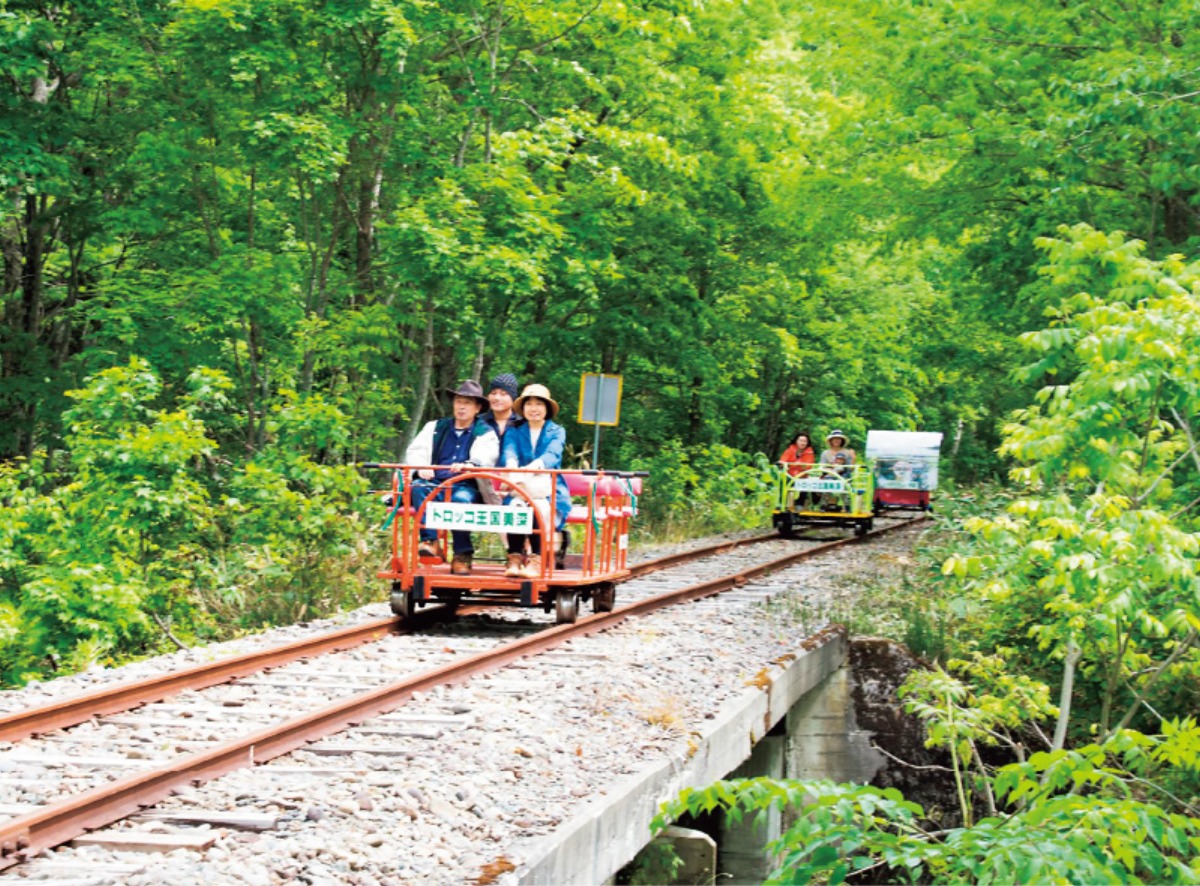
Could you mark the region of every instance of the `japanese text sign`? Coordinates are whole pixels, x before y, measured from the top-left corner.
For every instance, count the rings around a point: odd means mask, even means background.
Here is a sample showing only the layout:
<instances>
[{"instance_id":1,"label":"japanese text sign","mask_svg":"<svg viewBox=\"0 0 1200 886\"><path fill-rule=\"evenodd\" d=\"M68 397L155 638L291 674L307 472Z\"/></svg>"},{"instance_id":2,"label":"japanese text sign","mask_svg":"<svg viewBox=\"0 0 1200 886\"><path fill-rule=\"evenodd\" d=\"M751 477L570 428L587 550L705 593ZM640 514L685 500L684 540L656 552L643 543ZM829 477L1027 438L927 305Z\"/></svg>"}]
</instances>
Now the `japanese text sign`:
<instances>
[{"instance_id":1,"label":"japanese text sign","mask_svg":"<svg viewBox=\"0 0 1200 886\"><path fill-rule=\"evenodd\" d=\"M534 531L533 510L527 507L512 507L444 502L430 502L426 509L426 528L437 529L523 534L530 534Z\"/></svg>"}]
</instances>

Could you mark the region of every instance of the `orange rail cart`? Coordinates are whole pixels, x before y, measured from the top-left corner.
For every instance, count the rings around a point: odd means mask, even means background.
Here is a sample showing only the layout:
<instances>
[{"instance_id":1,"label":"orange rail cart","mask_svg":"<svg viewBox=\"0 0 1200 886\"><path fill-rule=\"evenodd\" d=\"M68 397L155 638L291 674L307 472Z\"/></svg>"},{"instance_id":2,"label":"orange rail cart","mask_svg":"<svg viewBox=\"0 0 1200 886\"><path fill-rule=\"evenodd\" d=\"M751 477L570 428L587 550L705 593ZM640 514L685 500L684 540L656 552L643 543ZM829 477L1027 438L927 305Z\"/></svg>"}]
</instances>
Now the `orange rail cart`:
<instances>
[{"instance_id":1,"label":"orange rail cart","mask_svg":"<svg viewBox=\"0 0 1200 886\"><path fill-rule=\"evenodd\" d=\"M462 603L535 607L555 612L557 623L575 623L581 603L592 602L594 612L611 611L615 605L615 585L629 575L626 563L630 525L635 516L646 472L485 468L474 468L449 476L417 507L412 506L412 487L418 470L445 470L445 466L368 463L362 467L391 470L391 490L378 490L390 509L382 527L390 532L391 555L377 577L391 581L391 610L401 617L410 617L417 608L436 601L455 608ZM469 575L451 574L449 552L449 531L541 534L540 575L526 578L506 577L504 562L476 560ZM559 521L555 496L551 494L548 507L536 505L520 486L511 486L507 493L513 499L506 505L495 492L504 484L513 484L521 474L550 475L552 489L559 475L565 480L572 500L566 524L583 526L581 551L567 554L568 530L553 531ZM453 486L462 483L478 484L484 492L482 504L452 502ZM436 530L438 557L421 557L418 553L420 529Z\"/></svg>"}]
</instances>

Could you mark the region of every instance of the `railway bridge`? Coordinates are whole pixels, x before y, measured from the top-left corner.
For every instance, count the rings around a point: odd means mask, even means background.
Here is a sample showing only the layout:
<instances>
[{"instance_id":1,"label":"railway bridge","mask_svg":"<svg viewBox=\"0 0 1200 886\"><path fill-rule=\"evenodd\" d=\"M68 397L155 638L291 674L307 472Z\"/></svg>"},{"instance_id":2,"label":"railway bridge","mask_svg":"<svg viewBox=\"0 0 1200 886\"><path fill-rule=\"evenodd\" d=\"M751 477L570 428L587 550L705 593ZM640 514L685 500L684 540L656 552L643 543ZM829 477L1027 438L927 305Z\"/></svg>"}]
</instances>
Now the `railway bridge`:
<instances>
[{"instance_id":1,"label":"railway bridge","mask_svg":"<svg viewBox=\"0 0 1200 886\"><path fill-rule=\"evenodd\" d=\"M1 881L54 878L79 886L97 884L328 883L603 883L650 841L649 820L682 787L703 785L750 765L760 773L855 778L877 764L852 719L847 635L835 624L873 569L910 543L884 530L832 544L761 536L652 562L620 589L616 608L565 626L519 614L461 610L448 620L432 606L409 624L358 612L359 625L309 626L253 639L261 650L194 650L192 662L145 663L118 673L57 682L5 698L9 712L0 719L0 843ZM756 854L744 834L724 834L727 860L742 856L750 879ZM164 670L127 685L119 677ZM81 692L89 682L115 681ZM168 686L171 673L187 680Z\"/></svg>"}]
</instances>

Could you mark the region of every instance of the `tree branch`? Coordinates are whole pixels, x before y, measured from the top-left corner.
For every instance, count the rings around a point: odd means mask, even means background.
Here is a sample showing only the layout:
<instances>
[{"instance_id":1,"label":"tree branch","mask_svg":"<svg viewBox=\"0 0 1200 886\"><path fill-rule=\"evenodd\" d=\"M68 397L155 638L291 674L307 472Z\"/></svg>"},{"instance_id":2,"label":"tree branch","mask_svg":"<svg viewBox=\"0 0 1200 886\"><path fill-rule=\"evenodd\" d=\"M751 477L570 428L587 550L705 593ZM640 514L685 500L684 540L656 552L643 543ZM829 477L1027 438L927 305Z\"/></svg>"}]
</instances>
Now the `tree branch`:
<instances>
[{"instance_id":1,"label":"tree branch","mask_svg":"<svg viewBox=\"0 0 1200 886\"><path fill-rule=\"evenodd\" d=\"M1137 694L1119 723L1106 733L1101 743L1108 741L1111 737L1128 726L1136 712L1159 679L1193 644L1197 638L1197 631L1192 627L1187 635L1176 647L1168 657L1149 679L1146 684Z\"/></svg>"},{"instance_id":2,"label":"tree branch","mask_svg":"<svg viewBox=\"0 0 1200 886\"><path fill-rule=\"evenodd\" d=\"M938 765L924 765L914 764L892 754L885 749L878 745L875 741L870 741L871 747L898 764L907 768L923 771L933 771L945 773L949 773L954 771L950 768Z\"/></svg>"},{"instance_id":3,"label":"tree branch","mask_svg":"<svg viewBox=\"0 0 1200 886\"><path fill-rule=\"evenodd\" d=\"M1186 505L1178 509L1170 515L1170 520L1174 520L1181 515L1185 513L1198 504L1200 504L1200 495Z\"/></svg>"},{"instance_id":4,"label":"tree branch","mask_svg":"<svg viewBox=\"0 0 1200 886\"><path fill-rule=\"evenodd\" d=\"M1161 482L1172 473L1179 464L1190 455L1195 456L1197 449L1197 444L1193 443L1191 447L1183 453L1168 467L1158 475L1147 489L1140 495L1135 497L1135 501L1140 504L1145 501L1157 486Z\"/></svg>"},{"instance_id":5,"label":"tree branch","mask_svg":"<svg viewBox=\"0 0 1200 886\"><path fill-rule=\"evenodd\" d=\"M171 630L169 625L162 619L158 613L150 612L151 617L164 633L176 646L179 650L184 651L190 648L176 637Z\"/></svg>"},{"instance_id":6,"label":"tree branch","mask_svg":"<svg viewBox=\"0 0 1200 886\"><path fill-rule=\"evenodd\" d=\"M1197 454L1198 442L1192 431L1191 425L1187 419L1172 405L1171 412L1178 425L1184 432L1191 446L1190 452L1193 454L1193 460L1198 471L1200 471L1200 454Z\"/></svg>"},{"instance_id":7,"label":"tree branch","mask_svg":"<svg viewBox=\"0 0 1200 886\"><path fill-rule=\"evenodd\" d=\"M1075 668L1083 650L1072 640L1068 644L1067 654L1064 663L1064 670L1063 681L1060 694L1059 714L1051 747L1052 750L1060 750L1064 747L1070 715Z\"/></svg>"}]
</instances>

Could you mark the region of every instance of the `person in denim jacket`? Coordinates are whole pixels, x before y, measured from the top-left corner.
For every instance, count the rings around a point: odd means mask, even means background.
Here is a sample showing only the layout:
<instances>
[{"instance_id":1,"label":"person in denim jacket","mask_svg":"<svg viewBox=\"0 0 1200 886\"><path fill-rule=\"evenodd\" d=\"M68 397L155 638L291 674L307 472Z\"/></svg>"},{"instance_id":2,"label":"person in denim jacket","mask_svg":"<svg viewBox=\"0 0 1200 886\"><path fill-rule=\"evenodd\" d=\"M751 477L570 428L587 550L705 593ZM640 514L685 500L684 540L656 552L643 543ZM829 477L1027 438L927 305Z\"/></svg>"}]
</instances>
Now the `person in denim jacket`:
<instances>
[{"instance_id":1,"label":"person in denim jacket","mask_svg":"<svg viewBox=\"0 0 1200 886\"><path fill-rule=\"evenodd\" d=\"M505 436L501 464L507 468L561 469L566 436L565 429L553 420L559 412L559 405L544 385L532 384L526 386L514 404L514 411L523 417L524 424L509 428ZM537 475L513 475L508 486L523 486L545 518L549 517L549 497L554 494L556 518L553 529L557 532L565 525L570 509L570 497L565 479L560 474L551 488L546 477L538 479ZM526 558L524 551L526 536L510 534L508 540L508 555L505 573L507 577L537 577L541 575L540 560L541 536L536 532L528 536L531 555Z\"/></svg>"}]
</instances>

